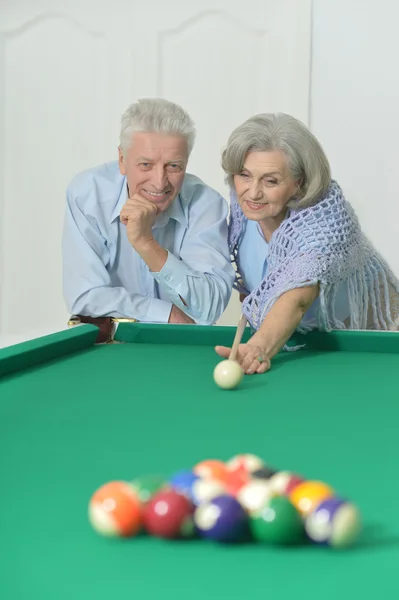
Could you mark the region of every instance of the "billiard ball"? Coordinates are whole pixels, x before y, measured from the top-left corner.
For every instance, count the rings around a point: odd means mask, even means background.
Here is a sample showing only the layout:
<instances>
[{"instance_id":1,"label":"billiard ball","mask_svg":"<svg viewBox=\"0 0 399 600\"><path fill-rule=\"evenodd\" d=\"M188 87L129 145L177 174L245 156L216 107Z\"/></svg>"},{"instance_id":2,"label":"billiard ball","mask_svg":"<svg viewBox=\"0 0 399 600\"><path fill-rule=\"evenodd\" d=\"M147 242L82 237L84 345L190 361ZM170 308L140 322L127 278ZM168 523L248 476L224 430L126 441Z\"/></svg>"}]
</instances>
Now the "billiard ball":
<instances>
[{"instance_id":1,"label":"billiard ball","mask_svg":"<svg viewBox=\"0 0 399 600\"><path fill-rule=\"evenodd\" d=\"M243 377L244 373L240 366L236 361L230 360L225 360L218 363L214 370L213 376L215 382L220 388L227 389L233 389L237 387L240 383Z\"/></svg>"},{"instance_id":2,"label":"billiard ball","mask_svg":"<svg viewBox=\"0 0 399 600\"><path fill-rule=\"evenodd\" d=\"M183 470L179 471L172 476L169 481L170 486L178 492L183 494L191 500L193 499L193 486L196 481L200 479L199 475L195 474L192 470Z\"/></svg>"},{"instance_id":3,"label":"billiard ball","mask_svg":"<svg viewBox=\"0 0 399 600\"><path fill-rule=\"evenodd\" d=\"M304 518L313 511L320 502L330 497L334 496L334 490L328 485L319 481L305 481L294 487L294 488L289 495L290 500L301 514Z\"/></svg>"},{"instance_id":4,"label":"billiard ball","mask_svg":"<svg viewBox=\"0 0 399 600\"><path fill-rule=\"evenodd\" d=\"M301 541L304 537L304 528L303 521L299 513L287 497L283 496L274 496L264 505L262 509L250 515L249 527L253 537L256 541L284 545L295 544Z\"/></svg>"},{"instance_id":5,"label":"billiard ball","mask_svg":"<svg viewBox=\"0 0 399 600\"><path fill-rule=\"evenodd\" d=\"M233 496L237 496L240 491L250 480L250 475L242 465L234 470L226 471L225 483L227 492Z\"/></svg>"},{"instance_id":6,"label":"billiard ball","mask_svg":"<svg viewBox=\"0 0 399 600\"><path fill-rule=\"evenodd\" d=\"M143 508L143 524L146 531L151 535L163 538L173 538L190 537L194 534L193 514L194 506L187 497L174 490L161 490L153 496L147 504Z\"/></svg>"},{"instance_id":7,"label":"billiard ball","mask_svg":"<svg viewBox=\"0 0 399 600\"><path fill-rule=\"evenodd\" d=\"M359 536L361 529L361 520L360 513L357 507L353 504L340 498L332 497L321 502L305 519L305 529L309 538L316 543L328 545L335 548L341 548L353 545Z\"/></svg>"},{"instance_id":8,"label":"billiard ball","mask_svg":"<svg viewBox=\"0 0 399 600\"><path fill-rule=\"evenodd\" d=\"M164 477L157 475L150 475L137 478L132 481L131 485L139 499L141 503L145 503L149 501L154 494L167 485Z\"/></svg>"},{"instance_id":9,"label":"billiard ball","mask_svg":"<svg viewBox=\"0 0 399 600\"><path fill-rule=\"evenodd\" d=\"M267 481L258 479L260 480L252 480L242 487L237 496L238 500L245 509L251 514L260 511L270 500L272 496L272 492L270 486Z\"/></svg>"},{"instance_id":10,"label":"billiard ball","mask_svg":"<svg viewBox=\"0 0 399 600\"><path fill-rule=\"evenodd\" d=\"M243 454L239 455L236 455L226 462L227 469L233 471L242 468L247 472L250 473L259 469L264 468L265 464L263 460L257 456L253 454Z\"/></svg>"},{"instance_id":11,"label":"billiard ball","mask_svg":"<svg viewBox=\"0 0 399 600\"><path fill-rule=\"evenodd\" d=\"M192 500L195 505L207 502L213 498L223 494L227 491L224 482L213 479L206 479L198 478L192 485Z\"/></svg>"},{"instance_id":12,"label":"billiard ball","mask_svg":"<svg viewBox=\"0 0 399 600\"><path fill-rule=\"evenodd\" d=\"M269 480L270 485L273 491L277 495L289 495L294 488L305 480L300 476L294 473L287 471L279 471L272 475Z\"/></svg>"},{"instance_id":13,"label":"billiard ball","mask_svg":"<svg viewBox=\"0 0 399 600\"><path fill-rule=\"evenodd\" d=\"M233 497L227 494L223 494L212 499L208 502L199 505L196 509L194 515L194 521L198 532L201 537L220 542L237 542L242 540L248 531L248 517L246 512L239 502Z\"/></svg>"},{"instance_id":14,"label":"billiard ball","mask_svg":"<svg viewBox=\"0 0 399 600\"><path fill-rule=\"evenodd\" d=\"M141 528L142 522L142 509L140 501L132 486L126 482L120 481L113 481L105 484L96 491L92 496L89 503L89 520L93 528L99 533L104 536L113 537L126 537L133 536L138 533Z\"/></svg>"},{"instance_id":15,"label":"billiard ball","mask_svg":"<svg viewBox=\"0 0 399 600\"><path fill-rule=\"evenodd\" d=\"M227 468L224 462L220 460L214 459L208 459L200 462L195 465L193 471L197 476L204 478L217 479L215 480L225 481L227 472Z\"/></svg>"},{"instance_id":16,"label":"billiard ball","mask_svg":"<svg viewBox=\"0 0 399 600\"><path fill-rule=\"evenodd\" d=\"M257 479L261 479L268 480L274 475L277 473L277 470L271 467L265 465L265 466L255 470L256 471L251 472L251 477Z\"/></svg>"}]
</instances>

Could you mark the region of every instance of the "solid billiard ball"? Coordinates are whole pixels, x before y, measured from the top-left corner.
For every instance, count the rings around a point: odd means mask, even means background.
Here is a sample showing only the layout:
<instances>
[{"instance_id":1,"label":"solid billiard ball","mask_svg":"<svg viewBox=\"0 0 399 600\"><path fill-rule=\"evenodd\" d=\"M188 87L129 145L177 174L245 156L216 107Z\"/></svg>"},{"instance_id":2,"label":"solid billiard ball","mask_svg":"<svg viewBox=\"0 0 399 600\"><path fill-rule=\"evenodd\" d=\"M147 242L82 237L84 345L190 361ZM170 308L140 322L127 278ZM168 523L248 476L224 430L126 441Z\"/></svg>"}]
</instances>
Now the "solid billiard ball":
<instances>
[{"instance_id":1,"label":"solid billiard ball","mask_svg":"<svg viewBox=\"0 0 399 600\"><path fill-rule=\"evenodd\" d=\"M242 467L246 472L251 473L255 471L264 467L265 465L264 461L259 457L253 454L241 454L235 456L228 460L226 464L228 470L234 471Z\"/></svg>"},{"instance_id":2,"label":"solid billiard ball","mask_svg":"<svg viewBox=\"0 0 399 600\"><path fill-rule=\"evenodd\" d=\"M188 537L192 536L194 532L193 515L194 506L187 497L174 490L161 490L153 496L147 504L143 508L143 524L146 531L151 535L163 538L175 538Z\"/></svg>"},{"instance_id":3,"label":"solid billiard ball","mask_svg":"<svg viewBox=\"0 0 399 600\"><path fill-rule=\"evenodd\" d=\"M361 520L360 513L357 507L352 503L336 497L333 497L321 502L305 519L305 529L309 538L316 543L328 545L335 548L341 548L350 546L355 543L361 531Z\"/></svg>"},{"instance_id":4,"label":"solid billiard ball","mask_svg":"<svg viewBox=\"0 0 399 600\"><path fill-rule=\"evenodd\" d=\"M193 486L196 481L200 479L199 475L195 474L192 470L182 470L174 474L169 481L170 486L178 492L183 494L191 500L193 499Z\"/></svg>"},{"instance_id":5,"label":"solid billiard ball","mask_svg":"<svg viewBox=\"0 0 399 600\"><path fill-rule=\"evenodd\" d=\"M193 471L198 477L204 478L215 479L221 481L225 481L227 473L227 468L224 462L220 460L214 459L208 459L200 462L195 465Z\"/></svg>"},{"instance_id":6,"label":"solid billiard ball","mask_svg":"<svg viewBox=\"0 0 399 600\"><path fill-rule=\"evenodd\" d=\"M265 504L261 510L250 515L249 527L253 537L256 541L277 544L296 544L304 538L304 528L303 521L299 513L287 497L283 496L274 496Z\"/></svg>"},{"instance_id":7,"label":"solid billiard ball","mask_svg":"<svg viewBox=\"0 0 399 600\"><path fill-rule=\"evenodd\" d=\"M257 479L269 480L271 477L277 473L276 469L266 465L252 472L251 473L251 477Z\"/></svg>"},{"instance_id":8,"label":"solid billiard ball","mask_svg":"<svg viewBox=\"0 0 399 600\"><path fill-rule=\"evenodd\" d=\"M104 536L113 537L126 537L133 536L138 533L141 528L142 522L142 509L140 501L132 486L126 482L120 481L113 481L105 484L96 491L92 496L89 503L89 520L93 528L99 533Z\"/></svg>"},{"instance_id":9,"label":"solid billiard ball","mask_svg":"<svg viewBox=\"0 0 399 600\"><path fill-rule=\"evenodd\" d=\"M192 485L192 500L195 505L207 502L213 498L223 494L227 491L224 482L213 479L206 479L198 478Z\"/></svg>"},{"instance_id":10,"label":"solid billiard ball","mask_svg":"<svg viewBox=\"0 0 399 600\"><path fill-rule=\"evenodd\" d=\"M225 360L218 363L214 370L213 376L215 382L220 388L227 389L233 389L237 387L240 383L243 377L244 373L240 366L236 361L230 360Z\"/></svg>"},{"instance_id":11,"label":"solid billiard ball","mask_svg":"<svg viewBox=\"0 0 399 600\"><path fill-rule=\"evenodd\" d=\"M227 494L223 494L215 497L208 502L199 505L196 509L194 515L194 521L198 532L201 537L220 542L236 542L241 541L247 532L248 526L248 517L246 512L239 502L233 497Z\"/></svg>"},{"instance_id":12,"label":"solid billiard ball","mask_svg":"<svg viewBox=\"0 0 399 600\"><path fill-rule=\"evenodd\" d=\"M248 513L254 513L259 511L272 499L272 491L267 481L263 480L252 480L245 484L238 493L237 498L238 500Z\"/></svg>"},{"instance_id":13,"label":"solid billiard ball","mask_svg":"<svg viewBox=\"0 0 399 600\"><path fill-rule=\"evenodd\" d=\"M330 497L334 496L334 490L328 485L319 481L305 481L295 486L289 495L290 500L301 514L304 518L313 511L320 502Z\"/></svg>"},{"instance_id":14,"label":"solid billiard ball","mask_svg":"<svg viewBox=\"0 0 399 600\"><path fill-rule=\"evenodd\" d=\"M139 499L141 503L145 503L149 501L154 494L167 485L164 477L157 475L149 475L134 479L131 484L131 485Z\"/></svg>"},{"instance_id":15,"label":"solid billiard ball","mask_svg":"<svg viewBox=\"0 0 399 600\"><path fill-rule=\"evenodd\" d=\"M289 495L294 488L305 480L303 478L296 474L288 471L279 471L272 475L269 480L270 485L273 491L277 495Z\"/></svg>"}]
</instances>

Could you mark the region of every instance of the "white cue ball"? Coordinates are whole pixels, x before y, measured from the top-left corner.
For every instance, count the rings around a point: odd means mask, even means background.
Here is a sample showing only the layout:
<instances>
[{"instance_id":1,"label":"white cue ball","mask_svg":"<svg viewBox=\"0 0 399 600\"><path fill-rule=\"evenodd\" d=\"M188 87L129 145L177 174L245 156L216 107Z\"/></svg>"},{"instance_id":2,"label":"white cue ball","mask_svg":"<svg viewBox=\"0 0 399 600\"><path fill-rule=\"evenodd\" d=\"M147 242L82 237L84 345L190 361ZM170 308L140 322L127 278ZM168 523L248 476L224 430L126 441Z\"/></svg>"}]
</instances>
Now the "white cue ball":
<instances>
[{"instance_id":1,"label":"white cue ball","mask_svg":"<svg viewBox=\"0 0 399 600\"><path fill-rule=\"evenodd\" d=\"M236 361L230 360L224 360L219 363L215 368L213 374L215 383L221 388L226 389L233 389L238 386L242 379L244 374L240 366Z\"/></svg>"}]
</instances>

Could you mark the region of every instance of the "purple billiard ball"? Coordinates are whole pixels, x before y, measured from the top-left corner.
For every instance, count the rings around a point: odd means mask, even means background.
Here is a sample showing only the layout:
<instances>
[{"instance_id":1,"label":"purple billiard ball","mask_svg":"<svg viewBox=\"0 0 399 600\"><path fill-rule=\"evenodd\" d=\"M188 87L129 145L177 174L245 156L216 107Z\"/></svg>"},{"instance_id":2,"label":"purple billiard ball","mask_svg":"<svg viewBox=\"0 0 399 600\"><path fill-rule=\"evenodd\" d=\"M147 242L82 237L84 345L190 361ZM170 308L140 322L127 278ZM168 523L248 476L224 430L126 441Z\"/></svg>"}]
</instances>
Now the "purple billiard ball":
<instances>
[{"instance_id":1,"label":"purple billiard ball","mask_svg":"<svg viewBox=\"0 0 399 600\"><path fill-rule=\"evenodd\" d=\"M206 538L221 542L234 542L239 541L246 535L248 524L248 516L246 512L239 502L233 497L227 494L222 494L198 506L194 514L194 521L197 529L200 536Z\"/></svg>"},{"instance_id":2,"label":"purple billiard ball","mask_svg":"<svg viewBox=\"0 0 399 600\"><path fill-rule=\"evenodd\" d=\"M351 502L336 497L332 497L321 502L307 517L305 521L305 529L308 536L314 542L337 548L347 547L353 544L359 536L361 529L361 520L358 508Z\"/></svg>"}]
</instances>

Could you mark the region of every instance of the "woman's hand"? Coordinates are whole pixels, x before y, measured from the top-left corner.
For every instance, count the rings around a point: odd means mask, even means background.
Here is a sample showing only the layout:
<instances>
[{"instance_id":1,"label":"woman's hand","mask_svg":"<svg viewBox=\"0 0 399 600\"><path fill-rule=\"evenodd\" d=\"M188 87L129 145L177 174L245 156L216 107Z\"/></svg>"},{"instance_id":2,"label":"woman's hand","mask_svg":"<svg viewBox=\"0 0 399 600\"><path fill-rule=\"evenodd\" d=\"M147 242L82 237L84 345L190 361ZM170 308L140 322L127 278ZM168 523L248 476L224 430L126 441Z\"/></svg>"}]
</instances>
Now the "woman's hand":
<instances>
[{"instance_id":1,"label":"woman's hand","mask_svg":"<svg viewBox=\"0 0 399 600\"><path fill-rule=\"evenodd\" d=\"M271 368L271 363L265 351L265 348L260 345L255 340L251 340L245 344L239 344L236 360L246 374L263 373L267 371ZM215 350L219 356L228 359L232 349L224 346L216 346Z\"/></svg>"}]
</instances>

